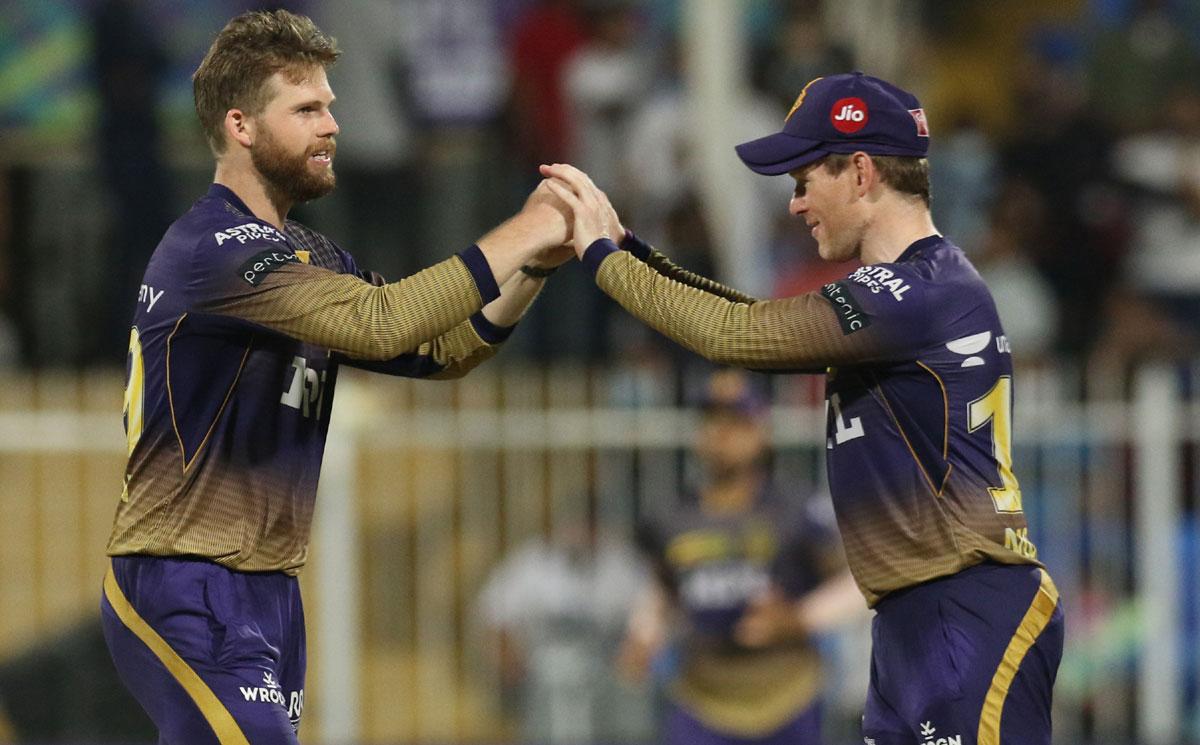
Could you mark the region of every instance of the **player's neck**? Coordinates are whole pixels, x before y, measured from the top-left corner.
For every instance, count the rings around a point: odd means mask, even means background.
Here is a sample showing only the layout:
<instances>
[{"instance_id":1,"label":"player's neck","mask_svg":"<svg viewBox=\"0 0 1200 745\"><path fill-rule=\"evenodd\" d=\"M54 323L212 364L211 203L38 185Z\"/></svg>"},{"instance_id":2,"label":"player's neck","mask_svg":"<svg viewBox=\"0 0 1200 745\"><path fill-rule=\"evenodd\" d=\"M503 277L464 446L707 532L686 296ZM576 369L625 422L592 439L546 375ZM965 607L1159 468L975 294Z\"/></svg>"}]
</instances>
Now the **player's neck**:
<instances>
[{"instance_id":1,"label":"player's neck","mask_svg":"<svg viewBox=\"0 0 1200 745\"><path fill-rule=\"evenodd\" d=\"M894 195L879 204L865 232L859 255L863 264L894 262L913 242L938 233L928 207L920 201Z\"/></svg>"},{"instance_id":2,"label":"player's neck","mask_svg":"<svg viewBox=\"0 0 1200 745\"><path fill-rule=\"evenodd\" d=\"M291 203L283 200L273 194L259 174L252 168L218 162L213 182L224 185L236 194L252 212L255 217L266 221L282 231Z\"/></svg>"}]
</instances>

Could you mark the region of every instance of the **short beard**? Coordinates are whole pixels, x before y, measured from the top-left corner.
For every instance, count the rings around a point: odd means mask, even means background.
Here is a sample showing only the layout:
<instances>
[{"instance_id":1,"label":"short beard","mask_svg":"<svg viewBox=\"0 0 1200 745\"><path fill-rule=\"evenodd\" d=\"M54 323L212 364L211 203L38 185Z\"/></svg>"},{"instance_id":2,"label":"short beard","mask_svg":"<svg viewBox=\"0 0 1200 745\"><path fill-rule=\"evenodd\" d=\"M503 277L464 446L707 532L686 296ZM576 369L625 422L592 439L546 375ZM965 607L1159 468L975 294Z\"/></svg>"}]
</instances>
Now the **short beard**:
<instances>
[{"instance_id":1,"label":"short beard","mask_svg":"<svg viewBox=\"0 0 1200 745\"><path fill-rule=\"evenodd\" d=\"M310 153L306 150L298 155L287 152L272 135L271 130L264 127L256 144L250 150L252 162L258 172L272 202L278 205L289 205L310 201L325 195L332 191L337 182L331 165L325 174L314 175L306 168ZM332 158L335 146L331 140L327 148Z\"/></svg>"}]
</instances>

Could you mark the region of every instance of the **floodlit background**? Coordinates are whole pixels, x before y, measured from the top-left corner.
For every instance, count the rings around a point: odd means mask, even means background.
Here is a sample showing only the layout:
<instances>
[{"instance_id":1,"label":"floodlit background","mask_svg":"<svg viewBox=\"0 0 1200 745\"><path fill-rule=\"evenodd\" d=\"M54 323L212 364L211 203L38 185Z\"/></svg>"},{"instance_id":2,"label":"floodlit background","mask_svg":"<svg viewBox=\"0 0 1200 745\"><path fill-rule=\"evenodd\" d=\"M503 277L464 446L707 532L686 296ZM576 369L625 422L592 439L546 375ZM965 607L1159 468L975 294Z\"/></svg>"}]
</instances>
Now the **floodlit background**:
<instances>
[{"instance_id":1,"label":"floodlit background","mask_svg":"<svg viewBox=\"0 0 1200 745\"><path fill-rule=\"evenodd\" d=\"M592 174L630 226L682 264L765 298L811 290L852 268L819 264L810 238L785 211L791 180L756 177L738 163L732 145L777 129L802 86L815 76L858 68L915 90L929 114L935 223L968 253L992 288L1017 361L1016 464L1034 537L1067 605L1068 646L1056 691L1056 743L1167 745L1200 742L1200 538L1196 524L1200 311L1200 3L1184 0L362 0L252 4L230 0L0 0L0 548L0 742L153 742L144 717L116 683L96 621L105 540L120 488L125 446L120 415L129 320L144 264L166 226L203 192L213 167L191 107L190 74L224 21L247 7L284 7L312 15L345 52L330 75L340 127L336 192L293 212L388 277L400 277L456 252L520 207L542 162L572 162ZM606 593L584 608L552 602L557 585L521 574L523 551L561 557L583 579L609 556L629 557L633 526L647 506L674 500L693 483L693 406L709 366L635 324L573 264L556 275L499 357L460 382L434 383L343 373L324 470L311 562L304 575L311 658L302 735L307 743L652 743L661 691L617 677L612 660L634 589ZM772 394L773 474L798 500L823 499L824 418L821 379L781 376L764 381ZM826 718L832 745L854 743L867 674L867 628L857 623L820 641L829 667ZM496 600L532 587L533 602L516 614ZM512 673L502 638L521 654L521 676Z\"/></svg>"}]
</instances>

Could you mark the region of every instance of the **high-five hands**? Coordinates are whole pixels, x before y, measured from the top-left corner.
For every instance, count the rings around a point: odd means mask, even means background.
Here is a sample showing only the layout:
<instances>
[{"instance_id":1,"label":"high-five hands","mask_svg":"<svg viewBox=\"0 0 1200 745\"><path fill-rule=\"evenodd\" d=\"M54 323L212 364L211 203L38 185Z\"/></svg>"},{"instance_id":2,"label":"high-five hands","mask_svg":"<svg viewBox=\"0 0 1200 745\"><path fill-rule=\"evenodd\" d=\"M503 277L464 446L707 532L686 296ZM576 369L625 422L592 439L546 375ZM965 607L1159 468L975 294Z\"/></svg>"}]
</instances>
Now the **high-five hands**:
<instances>
[{"instance_id":1,"label":"high-five hands","mask_svg":"<svg viewBox=\"0 0 1200 745\"><path fill-rule=\"evenodd\" d=\"M571 241L573 225L573 214L569 206L551 190L549 181L543 179L527 199L522 209L538 215L543 219L549 222L556 235L562 237L557 243L543 248L530 262L532 266L548 269L556 267L573 258L575 254Z\"/></svg>"},{"instance_id":2,"label":"high-five hands","mask_svg":"<svg viewBox=\"0 0 1200 745\"><path fill-rule=\"evenodd\" d=\"M584 172L568 164L541 165L539 171L546 179L542 183L570 209L573 215L572 236L575 253L581 258L588 247L596 240L604 237L619 242L624 235L624 229L616 213L604 192L599 189Z\"/></svg>"}]
</instances>

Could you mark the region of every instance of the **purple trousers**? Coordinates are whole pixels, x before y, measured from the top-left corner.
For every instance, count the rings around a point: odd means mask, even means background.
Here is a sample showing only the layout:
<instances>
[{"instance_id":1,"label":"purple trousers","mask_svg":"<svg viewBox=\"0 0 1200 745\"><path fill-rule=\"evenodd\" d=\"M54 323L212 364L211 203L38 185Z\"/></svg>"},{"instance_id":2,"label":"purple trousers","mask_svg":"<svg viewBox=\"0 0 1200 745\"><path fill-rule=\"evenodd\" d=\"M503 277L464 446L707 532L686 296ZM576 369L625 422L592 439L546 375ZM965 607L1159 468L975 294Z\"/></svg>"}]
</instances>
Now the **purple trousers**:
<instances>
[{"instance_id":1,"label":"purple trousers","mask_svg":"<svg viewBox=\"0 0 1200 745\"><path fill-rule=\"evenodd\" d=\"M105 638L119 675L160 731L159 745L298 745L297 732L304 702L305 640L303 612L296 578L280 573L242 573L199 559L140 557L114 557L104 583L101 609Z\"/></svg>"},{"instance_id":2,"label":"purple trousers","mask_svg":"<svg viewBox=\"0 0 1200 745\"><path fill-rule=\"evenodd\" d=\"M875 745L1048 745L1051 741L1051 705L1052 691L1064 644L1064 619L1056 588L1045 571L1032 565L1009 566L987 563L886 596L878 605L872 629L872 656L870 683L863 721L864 742Z\"/></svg>"}]
</instances>

